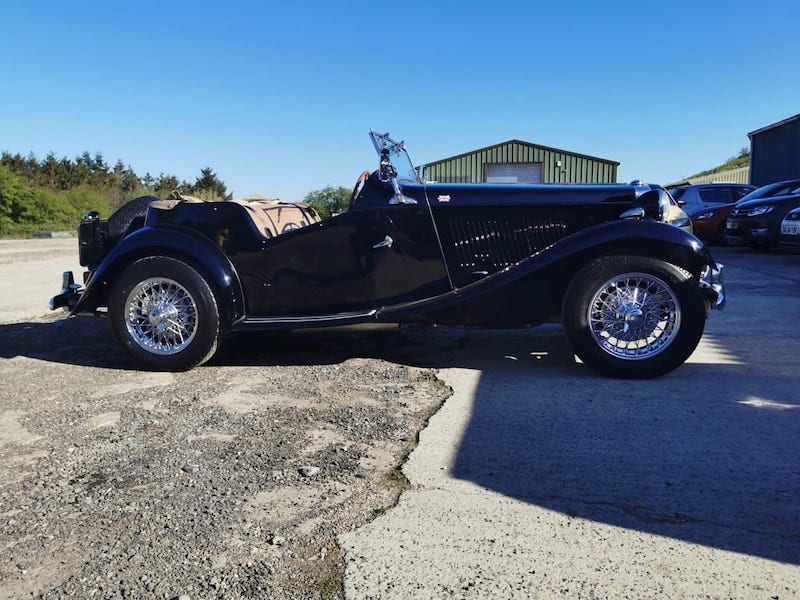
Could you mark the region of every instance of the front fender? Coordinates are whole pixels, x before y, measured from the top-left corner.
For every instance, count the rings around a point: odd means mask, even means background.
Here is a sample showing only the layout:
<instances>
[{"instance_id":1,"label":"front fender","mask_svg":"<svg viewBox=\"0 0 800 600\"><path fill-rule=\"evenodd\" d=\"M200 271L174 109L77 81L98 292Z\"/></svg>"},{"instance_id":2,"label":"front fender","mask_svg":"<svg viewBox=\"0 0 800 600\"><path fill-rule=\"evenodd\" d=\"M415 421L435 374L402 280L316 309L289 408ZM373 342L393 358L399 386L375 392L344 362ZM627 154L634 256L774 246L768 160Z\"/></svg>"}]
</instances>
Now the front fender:
<instances>
[{"instance_id":1,"label":"front fender","mask_svg":"<svg viewBox=\"0 0 800 600\"><path fill-rule=\"evenodd\" d=\"M167 256L183 260L207 278L210 286L215 290L230 323L240 320L245 314L244 296L239 278L235 269L225 254L207 238L192 230L184 228L146 227L137 230L123 239L103 260L91 276L83 293L70 315L95 313L99 307L107 306L110 291L119 276L127 266L140 259L150 256Z\"/></svg>"},{"instance_id":2,"label":"front fender","mask_svg":"<svg viewBox=\"0 0 800 600\"><path fill-rule=\"evenodd\" d=\"M559 268L565 268L576 262L583 264L589 259L605 254L633 254L663 260L687 270L695 277L699 277L705 266L716 266L714 259L703 243L693 235L677 227L656 221L621 220L602 224L579 231L520 263L522 270L541 268L547 265L559 265Z\"/></svg>"},{"instance_id":3,"label":"front fender","mask_svg":"<svg viewBox=\"0 0 800 600\"><path fill-rule=\"evenodd\" d=\"M676 227L659 222L624 220L601 224L573 234L515 264L468 285L426 300L386 308L379 311L378 320L391 320L405 314L435 314L430 320L441 323L458 322L458 318L451 319L452 306L459 304L468 305L470 310L484 315L498 311L501 315L495 318L499 324L506 318L519 322L541 322L560 313L562 300L567 287L578 270L591 261L603 255L625 254L645 256L665 261L689 271L702 288L701 278L717 266L707 249L696 237Z\"/></svg>"},{"instance_id":4,"label":"front fender","mask_svg":"<svg viewBox=\"0 0 800 600\"><path fill-rule=\"evenodd\" d=\"M536 253L514 265L458 290L459 294L464 298L506 285L530 276L546 272L551 280L566 285L581 267L599 256L617 254L630 254L649 257L666 261L686 270L699 280L706 266L715 268L716 264L709 251L700 240L682 229L656 221L622 220L601 224L580 231Z\"/></svg>"}]
</instances>

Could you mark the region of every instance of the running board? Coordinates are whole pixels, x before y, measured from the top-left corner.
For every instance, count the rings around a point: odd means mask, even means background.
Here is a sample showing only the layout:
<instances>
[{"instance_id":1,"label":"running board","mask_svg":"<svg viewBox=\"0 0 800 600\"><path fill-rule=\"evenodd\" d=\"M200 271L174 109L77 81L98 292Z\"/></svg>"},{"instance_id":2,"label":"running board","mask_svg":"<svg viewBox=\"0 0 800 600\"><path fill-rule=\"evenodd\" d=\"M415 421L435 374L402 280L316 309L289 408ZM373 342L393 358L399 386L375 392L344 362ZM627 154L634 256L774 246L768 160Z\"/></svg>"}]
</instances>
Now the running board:
<instances>
[{"instance_id":1,"label":"running board","mask_svg":"<svg viewBox=\"0 0 800 600\"><path fill-rule=\"evenodd\" d=\"M247 317L233 325L232 331L251 329L295 329L347 325L376 320L377 310L373 309L368 311L362 311L310 316L305 315L263 317Z\"/></svg>"}]
</instances>

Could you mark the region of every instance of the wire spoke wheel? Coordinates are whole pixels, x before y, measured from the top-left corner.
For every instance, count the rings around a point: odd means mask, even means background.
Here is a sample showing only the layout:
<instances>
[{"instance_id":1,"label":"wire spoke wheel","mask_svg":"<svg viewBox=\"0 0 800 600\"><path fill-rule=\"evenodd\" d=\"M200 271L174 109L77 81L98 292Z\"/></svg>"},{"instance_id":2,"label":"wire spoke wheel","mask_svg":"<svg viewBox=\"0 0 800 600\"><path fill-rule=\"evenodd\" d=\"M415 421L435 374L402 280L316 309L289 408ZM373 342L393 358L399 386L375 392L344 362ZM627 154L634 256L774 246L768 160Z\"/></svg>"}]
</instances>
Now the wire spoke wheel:
<instances>
[{"instance_id":1,"label":"wire spoke wheel","mask_svg":"<svg viewBox=\"0 0 800 600\"><path fill-rule=\"evenodd\" d=\"M659 259L632 255L606 255L598 258L585 265L573 278L565 294L562 317L565 329L575 352L584 363L599 372L612 377L635 378L650 378L663 375L683 364L696 348L703 333L706 314L706 303L698 284L688 270Z\"/></svg>"},{"instance_id":2,"label":"wire spoke wheel","mask_svg":"<svg viewBox=\"0 0 800 600\"><path fill-rule=\"evenodd\" d=\"M587 308L587 318L592 337L603 350L613 356L626 360L639 360L655 356L667 348L675 338L681 326L681 309L675 294L665 282L651 274L639 273L625 273L605 281L596 291Z\"/></svg>"},{"instance_id":3,"label":"wire spoke wheel","mask_svg":"<svg viewBox=\"0 0 800 600\"><path fill-rule=\"evenodd\" d=\"M124 312L125 323L128 333L133 341L149 353L164 356L177 354L186 348L193 340L197 331L198 319L198 309L195 300L187 289L175 280L155 277L140 281L129 293L125 303Z\"/></svg>"}]
</instances>

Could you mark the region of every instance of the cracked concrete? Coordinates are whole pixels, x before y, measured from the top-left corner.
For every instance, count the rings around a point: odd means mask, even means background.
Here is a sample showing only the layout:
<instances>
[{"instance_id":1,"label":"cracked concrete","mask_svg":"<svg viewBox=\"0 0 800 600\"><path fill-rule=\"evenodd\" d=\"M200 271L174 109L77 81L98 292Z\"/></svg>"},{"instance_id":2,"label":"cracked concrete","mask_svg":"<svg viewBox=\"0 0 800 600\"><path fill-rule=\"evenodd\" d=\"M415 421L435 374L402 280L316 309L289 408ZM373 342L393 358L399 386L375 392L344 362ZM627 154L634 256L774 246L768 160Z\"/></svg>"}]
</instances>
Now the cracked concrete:
<instances>
[{"instance_id":1,"label":"cracked concrete","mask_svg":"<svg viewBox=\"0 0 800 600\"><path fill-rule=\"evenodd\" d=\"M403 469L411 484L394 509L359 530L339 537L346 554L345 590L347 598L698 598L800 598L800 466L800 404L796 395L798 338L781 325L800 321L800 255L756 255L745 250L723 249L715 253L727 266L729 305L725 312L712 314L704 340L689 362L672 374L654 381L620 381L599 378L576 364L558 327L508 334L461 332L451 350L440 355L440 378L455 391L421 434L420 443Z\"/></svg>"}]
</instances>

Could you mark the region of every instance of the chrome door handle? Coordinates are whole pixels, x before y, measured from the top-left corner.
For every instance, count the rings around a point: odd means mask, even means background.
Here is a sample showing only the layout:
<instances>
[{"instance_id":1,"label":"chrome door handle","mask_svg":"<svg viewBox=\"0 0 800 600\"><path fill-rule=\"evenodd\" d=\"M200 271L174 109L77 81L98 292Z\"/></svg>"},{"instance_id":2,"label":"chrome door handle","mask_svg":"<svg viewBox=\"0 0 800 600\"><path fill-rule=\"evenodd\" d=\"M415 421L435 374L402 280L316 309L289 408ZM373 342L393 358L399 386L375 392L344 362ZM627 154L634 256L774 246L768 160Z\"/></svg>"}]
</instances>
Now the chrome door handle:
<instances>
[{"instance_id":1,"label":"chrome door handle","mask_svg":"<svg viewBox=\"0 0 800 600\"><path fill-rule=\"evenodd\" d=\"M373 249L376 249L386 247L391 247L393 243L393 239L388 235L386 235L383 241L379 242L372 246Z\"/></svg>"}]
</instances>

